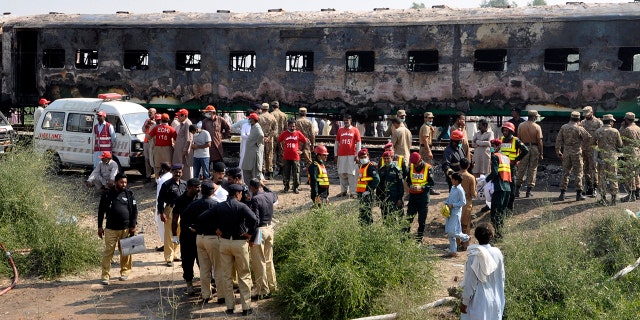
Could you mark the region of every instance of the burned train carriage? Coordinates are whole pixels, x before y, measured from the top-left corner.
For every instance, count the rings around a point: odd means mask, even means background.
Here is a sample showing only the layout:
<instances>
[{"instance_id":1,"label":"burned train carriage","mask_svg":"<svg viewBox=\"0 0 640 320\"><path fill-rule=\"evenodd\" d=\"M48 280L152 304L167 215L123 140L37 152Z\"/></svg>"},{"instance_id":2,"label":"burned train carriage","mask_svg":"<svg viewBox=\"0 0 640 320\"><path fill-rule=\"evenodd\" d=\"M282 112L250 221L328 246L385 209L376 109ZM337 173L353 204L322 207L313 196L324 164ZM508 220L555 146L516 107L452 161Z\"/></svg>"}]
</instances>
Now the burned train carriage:
<instances>
[{"instance_id":1,"label":"burned train carriage","mask_svg":"<svg viewBox=\"0 0 640 320\"><path fill-rule=\"evenodd\" d=\"M471 115L507 115L511 107L534 108L544 115L559 115L586 104L594 106L597 114L635 111L640 90L640 33L634 32L640 20L640 3L612 4L578 4L545 7L452 9L446 7L400 10L375 9L369 12L340 12L329 9L316 12L285 12L277 9L264 13L194 13L166 12L154 14L133 14L125 12L97 15L53 14L24 17L2 16L2 102L4 106L33 105L37 98L93 97L102 92L119 92L144 105L165 108L199 108L210 103L225 108L240 110L259 102L278 99L286 111L305 105L311 112L348 113L361 117L394 113L398 109L407 109L411 115L428 110L441 115L464 111Z\"/></svg>"}]
</instances>

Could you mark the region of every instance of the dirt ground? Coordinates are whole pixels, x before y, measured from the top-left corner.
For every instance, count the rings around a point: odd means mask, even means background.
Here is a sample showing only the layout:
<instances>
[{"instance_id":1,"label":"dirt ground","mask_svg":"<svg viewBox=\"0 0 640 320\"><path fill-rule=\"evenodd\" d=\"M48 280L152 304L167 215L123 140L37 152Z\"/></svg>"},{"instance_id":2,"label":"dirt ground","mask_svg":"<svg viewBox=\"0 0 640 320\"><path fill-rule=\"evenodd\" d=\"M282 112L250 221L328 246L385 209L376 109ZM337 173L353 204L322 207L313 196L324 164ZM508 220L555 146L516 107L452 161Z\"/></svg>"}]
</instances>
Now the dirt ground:
<instances>
[{"instance_id":1,"label":"dirt ground","mask_svg":"<svg viewBox=\"0 0 640 320\"><path fill-rule=\"evenodd\" d=\"M197 298L185 296L180 263L175 263L173 267L165 267L162 252L156 252L154 248L161 245L154 219L155 184L149 183L145 184L141 176L131 170L129 174L129 186L134 192L139 203L140 213L138 230L145 234L147 251L134 257L133 269L129 281L112 280L109 286L101 285L99 279L99 261L94 269L52 281L31 278L21 279L17 287L0 297L0 319L220 319L240 317L241 306L236 305L236 314L230 316L224 315L225 305L197 303ZM506 220L507 224L525 232L534 232L539 228L542 217L553 217L553 222L559 225L571 226L592 215L612 209L598 206L593 198L578 202L575 201L575 193L570 192L567 201L557 202L558 187L553 185L554 176L541 172L533 197L516 199L516 214ZM444 235L444 220L438 210L447 196L446 186L441 179L435 188L443 193L432 197L427 222L427 231L422 244L432 250L437 259L435 274L439 282L433 301L448 296L447 288L457 286L462 279L466 257L463 253L458 258L440 259L447 252L448 242ZM280 200L274 218L276 226L293 213L310 207L309 187L303 183L300 194L279 193ZM270 304L270 300L254 302L254 313L249 319L281 319ZM451 306L443 306L434 309L430 314L432 319L456 319ZM332 203L357 200L334 197L339 191L337 177L333 177L330 192ZM82 172L65 173L64 178L77 182L80 187L84 178ZM95 229L96 212L89 212L81 222ZM270 180L266 182L276 193L283 189L281 180ZM625 207L637 212L638 206L633 204L619 204L614 210L622 211ZM112 274L118 275L118 258L113 259ZM474 201L474 213L478 213L483 205L482 201ZM4 289L10 282L9 278L0 278L0 286ZM488 220L488 214L474 219L474 223ZM93 207L97 207L97 195ZM414 221L413 231L418 226Z\"/></svg>"}]
</instances>

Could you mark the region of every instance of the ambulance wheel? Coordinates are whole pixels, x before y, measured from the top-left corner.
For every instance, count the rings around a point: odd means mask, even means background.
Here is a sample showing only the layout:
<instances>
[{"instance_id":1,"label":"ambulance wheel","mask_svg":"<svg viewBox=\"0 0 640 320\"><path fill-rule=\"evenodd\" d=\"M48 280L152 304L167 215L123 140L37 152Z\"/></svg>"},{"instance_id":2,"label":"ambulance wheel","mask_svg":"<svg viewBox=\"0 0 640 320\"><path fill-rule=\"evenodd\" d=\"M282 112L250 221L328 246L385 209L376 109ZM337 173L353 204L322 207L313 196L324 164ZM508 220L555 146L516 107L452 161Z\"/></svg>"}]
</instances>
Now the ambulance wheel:
<instances>
[{"instance_id":1,"label":"ambulance wheel","mask_svg":"<svg viewBox=\"0 0 640 320\"><path fill-rule=\"evenodd\" d=\"M62 171L62 162L60 157L58 153L56 152L50 151L48 154L48 164L49 162L48 170L51 174L55 174L56 175L61 173Z\"/></svg>"}]
</instances>

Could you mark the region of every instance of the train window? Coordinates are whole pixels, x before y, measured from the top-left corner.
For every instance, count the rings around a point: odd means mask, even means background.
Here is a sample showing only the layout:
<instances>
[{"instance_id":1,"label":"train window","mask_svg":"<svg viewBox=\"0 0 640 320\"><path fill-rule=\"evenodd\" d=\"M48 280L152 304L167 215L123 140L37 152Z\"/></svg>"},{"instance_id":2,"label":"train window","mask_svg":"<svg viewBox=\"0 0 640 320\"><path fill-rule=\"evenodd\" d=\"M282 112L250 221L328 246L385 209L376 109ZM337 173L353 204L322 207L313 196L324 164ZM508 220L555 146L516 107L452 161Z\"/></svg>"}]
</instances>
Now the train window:
<instances>
[{"instance_id":1,"label":"train window","mask_svg":"<svg viewBox=\"0 0 640 320\"><path fill-rule=\"evenodd\" d=\"M286 52L286 62L285 71L290 72L309 72L313 71L314 53L312 52Z\"/></svg>"},{"instance_id":2,"label":"train window","mask_svg":"<svg viewBox=\"0 0 640 320\"><path fill-rule=\"evenodd\" d=\"M437 50L428 50L424 51L408 51L408 72L431 72L439 70L439 55Z\"/></svg>"},{"instance_id":3,"label":"train window","mask_svg":"<svg viewBox=\"0 0 640 320\"><path fill-rule=\"evenodd\" d=\"M148 70L149 66L148 59L148 51L144 50L124 50L124 68L128 70Z\"/></svg>"},{"instance_id":4,"label":"train window","mask_svg":"<svg viewBox=\"0 0 640 320\"><path fill-rule=\"evenodd\" d=\"M252 51L235 51L230 53L229 64L229 70L232 71L250 72L254 72L256 67L256 53Z\"/></svg>"},{"instance_id":5,"label":"train window","mask_svg":"<svg viewBox=\"0 0 640 320\"><path fill-rule=\"evenodd\" d=\"M43 68L63 68L65 65L65 49L43 49Z\"/></svg>"},{"instance_id":6,"label":"train window","mask_svg":"<svg viewBox=\"0 0 640 320\"><path fill-rule=\"evenodd\" d=\"M624 71L640 71L640 47L621 47L619 49L618 58L620 62L619 70Z\"/></svg>"},{"instance_id":7,"label":"train window","mask_svg":"<svg viewBox=\"0 0 640 320\"><path fill-rule=\"evenodd\" d=\"M575 48L555 48L553 49L545 49L544 68L545 71L579 71L579 49Z\"/></svg>"},{"instance_id":8,"label":"train window","mask_svg":"<svg viewBox=\"0 0 640 320\"><path fill-rule=\"evenodd\" d=\"M77 49L76 52L75 67L78 69L97 69L99 60L98 57L98 50Z\"/></svg>"},{"instance_id":9,"label":"train window","mask_svg":"<svg viewBox=\"0 0 640 320\"><path fill-rule=\"evenodd\" d=\"M201 71L201 55L200 51L176 51L176 69L182 71Z\"/></svg>"},{"instance_id":10,"label":"train window","mask_svg":"<svg viewBox=\"0 0 640 320\"><path fill-rule=\"evenodd\" d=\"M372 51L348 51L346 54L346 72L374 72L375 53Z\"/></svg>"},{"instance_id":11,"label":"train window","mask_svg":"<svg viewBox=\"0 0 640 320\"><path fill-rule=\"evenodd\" d=\"M507 68L507 49L479 49L474 52L474 71L505 71Z\"/></svg>"}]
</instances>

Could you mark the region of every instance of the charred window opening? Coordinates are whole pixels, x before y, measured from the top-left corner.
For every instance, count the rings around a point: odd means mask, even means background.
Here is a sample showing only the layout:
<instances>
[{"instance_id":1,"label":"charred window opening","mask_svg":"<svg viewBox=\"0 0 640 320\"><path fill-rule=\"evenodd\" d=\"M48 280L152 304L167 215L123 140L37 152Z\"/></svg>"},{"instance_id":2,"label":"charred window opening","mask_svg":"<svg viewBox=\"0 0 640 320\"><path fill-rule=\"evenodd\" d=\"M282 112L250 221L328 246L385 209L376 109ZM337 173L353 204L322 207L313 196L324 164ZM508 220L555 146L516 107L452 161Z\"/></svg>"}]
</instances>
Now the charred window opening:
<instances>
[{"instance_id":1,"label":"charred window opening","mask_svg":"<svg viewBox=\"0 0 640 320\"><path fill-rule=\"evenodd\" d=\"M63 68L65 65L65 49L44 49L43 52L43 68Z\"/></svg>"},{"instance_id":2,"label":"charred window opening","mask_svg":"<svg viewBox=\"0 0 640 320\"><path fill-rule=\"evenodd\" d=\"M176 70L189 72L194 71L201 71L201 55L200 51L176 51Z\"/></svg>"},{"instance_id":3,"label":"charred window opening","mask_svg":"<svg viewBox=\"0 0 640 320\"><path fill-rule=\"evenodd\" d=\"M555 49L545 49L545 54L544 67L545 71L579 71L579 49L575 48L557 48Z\"/></svg>"},{"instance_id":4,"label":"charred window opening","mask_svg":"<svg viewBox=\"0 0 640 320\"><path fill-rule=\"evenodd\" d=\"M124 68L128 70L149 70L148 55L148 51L144 50L124 50Z\"/></svg>"},{"instance_id":5,"label":"charred window opening","mask_svg":"<svg viewBox=\"0 0 640 320\"><path fill-rule=\"evenodd\" d=\"M474 71L484 71L488 72L493 71L505 71L507 68L507 49L480 49L475 51L474 56Z\"/></svg>"},{"instance_id":6,"label":"charred window opening","mask_svg":"<svg viewBox=\"0 0 640 320\"><path fill-rule=\"evenodd\" d=\"M76 52L75 67L78 69L97 69L99 60L98 57L98 51L96 50L78 49Z\"/></svg>"},{"instance_id":7,"label":"charred window opening","mask_svg":"<svg viewBox=\"0 0 640 320\"><path fill-rule=\"evenodd\" d=\"M374 70L375 53L372 51L348 51L346 54L346 72L373 72Z\"/></svg>"},{"instance_id":8,"label":"charred window opening","mask_svg":"<svg viewBox=\"0 0 640 320\"><path fill-rule=\"evenodd\" d=\"M285 67L287 72L313 72L314 52L286 52L286 65Z\"/></svg>"},{"instance_id":9,"label":"charred window opening","mask_svg":"<svg viewBox=\"0 0 640 320\"><path fill-rule=\"evenodd\" d=\"M408 72L433 72L439 70L439 55L437 50L428 50L424 51L408 51Z\"/></svg>"},{"instance_id":10,"label":"charred window opening","mask_svg":"<svg viewBox=\"0 0 640 320\"><path fill-rule=\"evenodd\" d=\"M236 51L230 53L229 65L230 71L254 72L256 68L256 53L252 51Z\"/></svg>"},{"instance_id":11,"label":"charred window opening","mask_svg":"<svg viewBox=\"0 0 640 320\"><path fill-rule=\"evenodd\" d=\"M619 47L618 58L621 63L618 70L625 71L640 71L640 47Z\"/></svg>"}]
</instances>

